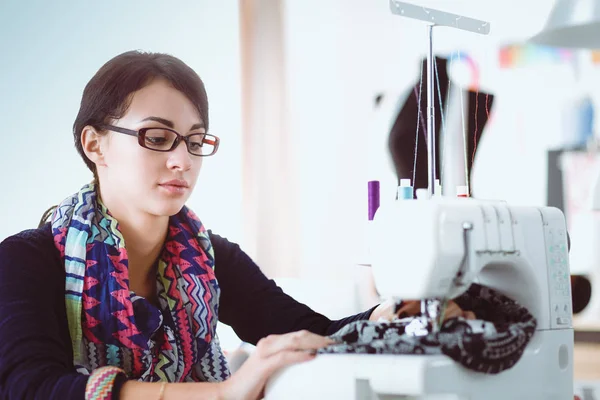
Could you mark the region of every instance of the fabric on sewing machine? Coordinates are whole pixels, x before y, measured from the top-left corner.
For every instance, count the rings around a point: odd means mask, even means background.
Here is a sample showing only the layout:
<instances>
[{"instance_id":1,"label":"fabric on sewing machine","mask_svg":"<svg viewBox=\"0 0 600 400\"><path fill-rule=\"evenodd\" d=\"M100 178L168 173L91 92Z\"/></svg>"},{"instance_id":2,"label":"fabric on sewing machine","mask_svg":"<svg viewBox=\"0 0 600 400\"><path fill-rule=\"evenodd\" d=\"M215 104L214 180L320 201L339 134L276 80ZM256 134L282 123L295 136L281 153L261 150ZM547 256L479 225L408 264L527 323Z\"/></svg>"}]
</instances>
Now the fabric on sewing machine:
<instances>
[{"instance_id":1,"label":"fabric on sewing machine","mask_svg":"<svg viewBox=\"0 0 600 400\"><path fill-rule=\"evenodd\" d=\"M467 292L454 300L463 309L473 311L479 319L469 320L461 318L454 318L446 320L437 333L431 333L424 336L410 336L405 333L405 328L416 319L412 317L386 322L356 321L344 327L330 337L339 343L320 349L318 353L359 353L382 354L445 354L469 369L484 373L495 374L510 368L519 360L525 348L535 331L537 323L528 310L516 302L494 290L474 283Z\"/></svg>"}]
</instances>

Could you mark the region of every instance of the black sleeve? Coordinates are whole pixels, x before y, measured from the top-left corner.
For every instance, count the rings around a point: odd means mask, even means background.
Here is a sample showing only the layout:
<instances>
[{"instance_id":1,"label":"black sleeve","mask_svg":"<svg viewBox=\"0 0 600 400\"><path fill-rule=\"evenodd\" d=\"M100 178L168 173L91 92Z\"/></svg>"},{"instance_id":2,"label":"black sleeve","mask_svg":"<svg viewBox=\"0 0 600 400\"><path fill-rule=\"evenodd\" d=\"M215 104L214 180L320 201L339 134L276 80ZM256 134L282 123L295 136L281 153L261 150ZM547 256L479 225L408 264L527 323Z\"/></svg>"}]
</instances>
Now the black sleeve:
<instances>
[{"instance_id":1,"label":"black sleeve","mask_svg":"<svg viewBox=\"0 0 600 400\"><path fill-rule=\"evenodd\" d=\"M215 274L221 288L221 293L219 305L219 321L231 326L238 336L243 340L249 343L255 344L262 338L270 334L281 334L305 329L321 335L331 335L346 324L358 320L368 319L373 309L362 313L339 320L333 321L314 311L304 304L298 302L286 294L277 286L273 280L268 279L250 257L241 250L239 246L209 231L215 255Z\"/></svg>"},{"instance_id":2,"label":"black sleeve","mask_svg":"<svg viewBox=\"0 0 600 400\"><path fill-rule=\"evenodd\" d=\"M42 230L36 230L6 239L0 246L0 398L20 400L29 399L83 399L88 377L74 371L70 347L65 346L69 339L65 340L66 320L63 302L59 301L64 294L64 271L61 277L56 260L58 252L53 255L51 246L39 246Z\"/></svg>"}]
</instances>

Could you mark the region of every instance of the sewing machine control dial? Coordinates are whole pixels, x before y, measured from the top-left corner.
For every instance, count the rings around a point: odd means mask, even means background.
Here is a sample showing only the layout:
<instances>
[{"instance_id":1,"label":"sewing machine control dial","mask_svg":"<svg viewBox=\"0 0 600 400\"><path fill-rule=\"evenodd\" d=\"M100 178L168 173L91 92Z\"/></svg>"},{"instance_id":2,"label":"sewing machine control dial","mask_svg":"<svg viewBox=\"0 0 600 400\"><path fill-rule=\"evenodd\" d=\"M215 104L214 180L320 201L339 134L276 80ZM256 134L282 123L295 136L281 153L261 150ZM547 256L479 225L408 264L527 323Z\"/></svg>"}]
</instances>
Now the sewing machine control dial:
<instances>
[{"instance_id":1,"label":"sewing machine control dial","mask_svg":"<svg viewBox=\"0 0 600 400\"><path fill-rule=\"evenodd\" d=\"M557 229L556 227L546 226L545 230L546 248L549 282L550 298L552 299L551 306L551 328L570 328L572 316L570 286L570 273L568 261L568 254L566 232L564 229Z\"/></svg>"}]
</instances>

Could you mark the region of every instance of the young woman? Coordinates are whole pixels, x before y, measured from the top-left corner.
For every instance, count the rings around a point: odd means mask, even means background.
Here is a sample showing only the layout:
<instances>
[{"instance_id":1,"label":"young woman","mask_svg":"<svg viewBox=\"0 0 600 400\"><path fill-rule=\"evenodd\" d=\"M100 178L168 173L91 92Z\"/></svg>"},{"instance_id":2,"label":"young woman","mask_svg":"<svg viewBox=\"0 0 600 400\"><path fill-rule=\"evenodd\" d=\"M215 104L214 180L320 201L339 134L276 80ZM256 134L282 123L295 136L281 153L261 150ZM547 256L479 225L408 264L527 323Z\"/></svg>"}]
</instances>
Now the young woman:
<instances>
[{"instance_id":1,"label":"young woman","mask_svg":"<svg viewBox=\"0 0 600 400\"><path fill-rule=\"evenodd\" d=\"M0 397L8 399L232 399L259 399L267 379L280 367L314 358L316 350L333 342L326 337L353 320L394 316L392 303L386 303L366 312L337 321L330 320L284 294L237 245L205 229L196 215L185 204L196 184L204 158L216 154L221 139L209 133L208 97L199 76L180 60L168 55L127 51L106 63L86 85L73 131L76 148L95 178L57 206L46 224L10 237L0 244ZM231 378L215 330L218 319L232 327L241 339L257 345L257 349ZM447 317L465 314L455 305L448 310ZM418 312L415 302L398 312Z\"/></svg>"}]
</instances>

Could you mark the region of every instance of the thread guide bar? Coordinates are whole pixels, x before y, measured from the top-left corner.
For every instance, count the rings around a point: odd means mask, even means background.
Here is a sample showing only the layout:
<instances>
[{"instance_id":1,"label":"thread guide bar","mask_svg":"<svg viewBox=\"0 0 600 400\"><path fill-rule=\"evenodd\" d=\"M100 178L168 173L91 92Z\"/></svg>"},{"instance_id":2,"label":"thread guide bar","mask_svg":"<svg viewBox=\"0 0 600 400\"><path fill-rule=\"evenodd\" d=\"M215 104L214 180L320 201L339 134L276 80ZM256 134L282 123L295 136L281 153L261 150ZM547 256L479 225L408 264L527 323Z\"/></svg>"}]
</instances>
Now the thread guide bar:
<instances>
[{"instance_id":1,"label":"thread guide bar","mask_svg":"<svg viewBox=\"0 0 600 400\"><path fill-rule=\"evenodd\" d=\"M490 23L485 21L480 20L430 8L409 3L404 1L390 0L390 9L393 14L423 21L438 26L445 26L481 34L489 34L490 30Z\"/></svg>"}]
</instances>

